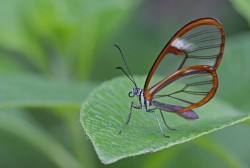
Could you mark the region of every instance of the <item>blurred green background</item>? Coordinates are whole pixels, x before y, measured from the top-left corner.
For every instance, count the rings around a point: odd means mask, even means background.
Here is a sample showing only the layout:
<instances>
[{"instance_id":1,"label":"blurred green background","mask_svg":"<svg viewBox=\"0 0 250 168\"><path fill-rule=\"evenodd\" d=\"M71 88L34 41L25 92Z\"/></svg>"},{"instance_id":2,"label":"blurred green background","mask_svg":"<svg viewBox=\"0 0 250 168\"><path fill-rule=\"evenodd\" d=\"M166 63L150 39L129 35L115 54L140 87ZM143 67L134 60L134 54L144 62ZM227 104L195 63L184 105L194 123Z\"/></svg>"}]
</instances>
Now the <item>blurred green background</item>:
<instances>
[{"instance_id":1,"label":"blurred green background","mask_svg":"<svg viewBox=\"0 0 250 168\"><path fill-rule=\"evenodd\" d=\"M107 166L102 165L98 159L91 144L85 135L79 120L79 112L81 104L90 92L94 88L103 82L122 74L114 68L122 64L121 57L112 44L117 44L121 47L134 74L146 75L149 70L153 61L166 43L177 30L190 21L203 17L217 17L222 23L226 33L226 48L232 48L233 53L226 50L221 66L218 71L221 81L217 97L221 98L238 108L250 113L248 95L250 77L248 67L250 46L249 44L250 4L249 0L217 0L193 0L185 1L163 0L156 1L152 0L137 1L127 0L25 0L0 0L0 140L0 167L80 167L84 168L107 167L141 167L145 168L156 167L250 167L249 122L228 128L190 142L170 148L154 154L149 154L126 159ZM232 91L234 96L230 96Z\"/></svg>"}]
</instances>

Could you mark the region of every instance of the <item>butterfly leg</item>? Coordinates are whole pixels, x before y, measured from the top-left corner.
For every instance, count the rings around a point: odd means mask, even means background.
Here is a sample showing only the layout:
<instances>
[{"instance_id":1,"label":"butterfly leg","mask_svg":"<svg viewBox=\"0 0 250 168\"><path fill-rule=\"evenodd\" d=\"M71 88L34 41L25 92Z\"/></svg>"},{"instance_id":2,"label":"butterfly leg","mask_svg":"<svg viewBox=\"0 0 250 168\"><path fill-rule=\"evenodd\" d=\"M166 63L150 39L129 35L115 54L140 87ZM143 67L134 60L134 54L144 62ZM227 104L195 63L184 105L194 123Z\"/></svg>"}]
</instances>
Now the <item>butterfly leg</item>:
<instances>
[{"instance_id":1,"label":"butterfly leg","mask_svg":"<svg viewBox=\"0 0 250 168\"><path fill-rule=\"evenodd\" d=\"M120 131L119 132L120 135L124 129L128 124L130 120L132 114L132 110L133 108L140 109L143 107L139 106L138 106L134 104L134 102L131 103L131 104L129 113L125 123L122 127Z\"/></svg>"},{"instance_id":2,"label":"butterfly leg","mask_svg":"<svg viewBox=\"0 0 250 168\"><path fill-rule=\"evenodd\" d=\"M159 120L157 115L155 111L154 112L154 113L158 123L158 125L162 134L167 138L168 138L170 137L166 135L163 131Z\"/></svg>"},{"instance_id":3,"label":"butterfly leg","mask_svg":"<svg viewBox=\"0 0 250 168\"><path fill-rule=\"evenodd\" d=\"M168 126L166 122L163 114L160 108L159 110L160 112L165 125L168 129L173 130L177 130L173 128L172 128L169 126Z\"/></svg>"},{"instance_id":4,"label":"butterfly leg","mask_svg":"<svg viewBox=\"0 0 250 168\"><path fill-rule=\"evenodd\" d=\"M157 108L152 108L154 109L146 109L146 112L154 113Z\"/></svg>"}]
</instances>

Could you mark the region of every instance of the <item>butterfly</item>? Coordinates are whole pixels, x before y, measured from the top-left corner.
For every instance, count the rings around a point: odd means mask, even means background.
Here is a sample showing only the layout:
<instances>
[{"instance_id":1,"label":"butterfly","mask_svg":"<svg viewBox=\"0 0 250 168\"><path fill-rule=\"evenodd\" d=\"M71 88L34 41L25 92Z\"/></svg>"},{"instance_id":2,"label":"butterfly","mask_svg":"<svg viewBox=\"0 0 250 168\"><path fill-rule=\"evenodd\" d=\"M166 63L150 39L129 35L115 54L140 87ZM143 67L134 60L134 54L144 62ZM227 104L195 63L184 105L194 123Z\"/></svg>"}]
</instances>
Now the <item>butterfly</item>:
<instances>
[{"instance_id":1,"label":"butterfly","mask_svg":"<svg viewBox=\"0 0 250 168\"><path fill-rule=\"evenodd\" d=\"M203 105L213 98L218 87L218 77L216 71L221 61L225 45L225 33L222 25L216 18L201 18L191 22L182 27L170 40L165 46L160 53L153 64L147 76L143 89L140 89L137 85L122 53L121 49L116 45L120 52L128 72L126 72L121 66L116 68L122 70L135 86L127 95L132 98L135 96L139 99L139 104L137 104L132 101L127 119L119 133L121 133L129 122L132 114L132 109L145 109L146 112L154 113L161 132L165 137L170 137L164 133L162 128L156 111L159 110L165 125L167 127L172 130L175 130L168 126L163 115L162 111L171 112L177 114L186 119L195 120L199 118L198 114L192 110ZM164 77L157 80L153 80L157 73L158 72L164 73Z\"/></svg>"}]
</instances>

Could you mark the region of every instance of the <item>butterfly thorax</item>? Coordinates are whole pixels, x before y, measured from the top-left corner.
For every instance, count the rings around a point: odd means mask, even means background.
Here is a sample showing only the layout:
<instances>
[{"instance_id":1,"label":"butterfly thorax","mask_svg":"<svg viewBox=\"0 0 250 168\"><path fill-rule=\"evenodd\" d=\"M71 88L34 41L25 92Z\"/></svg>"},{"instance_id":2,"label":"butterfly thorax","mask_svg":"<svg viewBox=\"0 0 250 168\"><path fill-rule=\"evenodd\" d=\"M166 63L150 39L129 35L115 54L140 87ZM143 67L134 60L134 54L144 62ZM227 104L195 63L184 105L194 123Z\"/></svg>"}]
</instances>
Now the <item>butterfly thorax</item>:
<instances>
[{"instance_id":1,"label":"butterfly thorax","mask_svg":"<svg viewBox=\"0 0 250 168\"><path fill-rule=\"evenodd\" d=\"M151 104L149 100L144 96L144 93L142 89L137 88L133 88L131 92L129 92L129 97L132 97L137 96L139 100L140 106L140 108L143 108L148 109L148 108Z\"/></svg>"}]
</instances>

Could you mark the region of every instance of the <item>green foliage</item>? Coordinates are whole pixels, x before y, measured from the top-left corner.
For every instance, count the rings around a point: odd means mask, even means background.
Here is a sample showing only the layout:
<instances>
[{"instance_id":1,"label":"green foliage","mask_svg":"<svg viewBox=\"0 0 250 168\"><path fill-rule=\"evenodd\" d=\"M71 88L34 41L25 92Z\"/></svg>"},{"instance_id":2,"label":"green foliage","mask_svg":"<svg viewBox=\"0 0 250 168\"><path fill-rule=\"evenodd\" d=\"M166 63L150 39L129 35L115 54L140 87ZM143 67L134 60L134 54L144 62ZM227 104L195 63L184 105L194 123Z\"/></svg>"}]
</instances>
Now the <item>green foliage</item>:
<instances>
[{"instance_id":1,"label":"green foliage","mask_svg":"<svg viewBox=\"0 0 250 168\"><path fill-rule=\"evenodd\" d=\"M249 12L250 5L250 1L248 0L231 0L232 3L236 10L247 20L249 25L250 25L250 10Z\"/></svg>"},{"instance_id":2,"label":"green foliage","mask_svg":"<svg viewBox=\"0 0 250 168\"><path fill-rule=\"evenodd\" d=\"M1 14L0 17L1 24L0 29L1 34L0 43L1 49L5 55L9 56L9 61L14 62L18 61L23 65L22 69L27 69L27 65L30 70L35 70L44 74L52 74L61 78L87 79L92 64L100 43L105 38L111 33L118 28L125 19L136 4L134 1L115 0L103 1L56 0L16 0L10 1L6 0L2 0L0 7Z\"/></svg>"},{"instance_id":3,"label":"green foliage","mask_svg":"<svg viewBox=\"0 0 250 168\"><path fill-rule=\"evenodd\" d=\"M170 137L166 139L161 133L157 125L157 121L152 113L146 113L142 110L134 110L130 124L127 127L122 134L118 134L120 128L125 121L129 108L131 100L126 96L128 92L128 88L132 88L129 80L125 77L121 77L105 83L93 92L86 102L83 105L81 111L81 120L85 131L91 140L101 161L106 164L114 162L125 157L154 152L182 143L225 127L231 125L238 123L250 118L249 114L239 111L228 104L217 99L196 110L200 116L199 121L188 121L183 119L178 116L171 114L165 114L169 123L172 127L178 129L175 131L169 131L165 129ZM142 86L145 76L140 78L136 78L136 81L139 81L139 86Z\"/></svg>"},{"instance_id":4,"label":"green foliage","mask_svg":"<svg viewBox=\"0 0 250 168\"><path fill-rule=\"evenodd\" d=\"M86 152L89 154L87 142L83 140L80 125L78 121L78 112L81 104L89 93L96 85L92 82L87 82L90 71L100 44L119 28L129 15L138 2L133 1L117 0L100 1L76 0L69 1L65 0L0 0L0 19L1 23L0 30L0 94L0 119L0 129L18 139L22 139L35 148L54 164L60 167L92 167L93 162L90 156L86 156ZM53 131L58 124L53 120L53 124L47 125L51 117L60 121L60 131ZM41 117L33 118L38 112L43 112ZM6 153L0 153L4 156L13 150L11 146ZM42 120L49 112L50 117L44 121ZM77 83L71 82L78 80L85 80L85 82ZM32 72L40 75L39 77L34 75L28 75ZM1 163L1 167L9 167L9 164L5 165ZM60 133L64 127L66 127L62 136ZM32 160L28 166L36 163ZM23 150L23 156L28 153ZM36 124L43 121L43 125ZM70 139L65 142L65 137Z\"/></svg>"},{"instance_id":5,"label":"green foliage","mask_svg":"<svg viewBox=\"0 0 250 168\"><path fill-rule=\"evenodd\" d=\"M249 68L248 70L250 60L249 53L250 44L249 42L250 36L250 32L246 32L234 36L228 37L226 41L226 47L224 55L220 66L218 70L219 80L220 84L219 85L218 96L223 99L229 102L233 105L245 110L249 111L250 104L249 101L249 97L250 89L249 85L250 81Z\"/></svg>"},{"instance_id":6,"label":"green foliage","mask_svg":"<svg viewBox=\"0 0 250 168\"><path fill-rule=\"evenodd\" d=\"M87 140L85 140L81 131L78 115L80 105L95 86L97 85L92 82L87 82L99 45L109 38L110 34L115 32L126 20L129 15L138 2L133 1L117 0L100 1L76 0L69 1L65 0L0 0L0 19L1 23L0 30L0 111L0 125L1 135L4 132L12 136L16 139L15 143L18 146L20 140L26 141L27 148L35 149L48 160L58 167L94 167L90 153ZM21 157L31 158L30 161L21 165L35 165L35 167L40 167L28 152L24 150ZM8 157L8 153L12 152L11 159L15 150L14 147L10 147L5 151L0 152L1 158L3 156ZM1 167L10 167L10 160L6 161L6 165L1 161ZM9 141L1 141L2 146L6 146ZM72 82L77 80L85 81L80 83ZM13 161L14 167L18 166ZM42 121L42 125L37 123ZM19 157L16 153L14 157Z\"/></svg>"},{"instance_id":7,"label":"green foliage","mask_svg":"<svg viewBox=\"0 0 250 168\"><path fill-rule=\"evenodd\" d=\"M38 150L46 156L53 162L58 166L64 168L72 167L79 168L81 167L80 164L60 143L45 130L40 126L34 123L37 123L29 116L24 112L18 111L2 111L1 109L0 116L0 129L3 131L7 132L16 136L16 138L20 138L26 141L31 145L32 145ZM57 154L60 153L60 155ZM49 148L47 147L50 146Z\"/></svg>"},{"instance_id":8,"label":"green foliage","mask_svg":"<svg viewBox=\"0 0 250 168\"><path fill-rule=\"evenodd\" d=\"M227 38L225 54L218 72L220 77L220 85L217 96L224 101L216 99L203 107L196 110L202 118L197 121L187 121L173 114L164 113L168 123L178 131L171 131L164 129L171 137L167 139L162 136L153 115L135 109L130 123L121 135L117 134L125 120L131 100L127 97L127 93L132 86L127 79L119 78L105 83L95 91L83 105L81 118L79 121L79 109L81 104L97 84L88 80L91 72L98 80L113 76L106 69L115 62L112 55L118 52L110 53L104 43L109 41L108 47L113 44L117 30L125 24L128 17L132 15L135 20L131 19L118 41L132 46L130 52L139 57L132 57L137 62L142 59L139 55L144 55L148 50L143 49L151 46L151 51L159 49L150 45L160 43L154 32L162 20L155 19L151 9L157 6L149 4L141 5L136 15L133 12L139 1L111 0L104 1L94 0L0 0L0 137L0 167L84 167L88 168L97 167L107 167L101 164L92 149L89 140L83 132L80 121L85 125L85 130L93 142L96 150L104 163L110 163L124 157L133 156L143 153L162 150L152 155L142 155L117 162L108 167L159 167L181 167L185 166L194 167L247 167L250 163L248 156L250 149L248 144L249 134L249 120L241 125L217 131L211 135L202 137L181 145L176 145L189 140L248 118L249 107L248 93L250 92L248 84L250 80L248 73L249 51L249 33ZM249 21L247 6L249 6L247 1L234 0L233 4L244 17ZM161 26L165 33L171 26L184 23L182 22L171 24L166 21L167 27ZM101 73L92 71L94 66L104 65ZM97 63L97 54L107 62ZM148 60L144 60L146 69L153 57ZM141 84L145 77L137 77ZM142 15L141 11L146 11L148 15ZM140 72L146 73L142 68L138 67ZM175 145L167 150L162 149ZM133 38L133 44L129 42ZM136 35L130 39L131 35Z\"/></svg>"},{"instance_id":9,"label":"green foliage","mask_svg":"<svg viewBox=\"0 0 250 168\"><path fill-rule=\"evenodd\" d=\"M26 141L46 156L53 162L60 167L81 167L82 164L57 140L53 137L30 116L25 111L23 112L19 110L10 111L7 109L18 108L33 108L38 107L58 109L53 111L60 111L59 115L66 123L68 122L70 126L73 119L75 122L75 110L78 111L81 103L86 97L95 85L90 83L80 84L56 81L52 79L41 78L29 75L11 76L5 76L1 75L0 92L1 92L0 105L1 110L0 117L1 118L0 125L1 130L20 138ZM79 131L77 127L70 130L74 132ZM70 139L74 139L74 134L72 134ZM71 111L71 113L65 113L65 111Z\"/></svg>"},{"instance_id":10,"label":"green foliage","mask_svg":"<svg viewBox=\"0 0 250 168\"><path fill-rule=\"evenodd\" d=\"M91 83L87 83L77 84L68 82L64 82L56 81L52 79L41 78L30 75L18 75L6 76L0 75L1 80L0 87L0 108L27 107L48 107L73 108L78 109L80 104L86 98L90 91L96 84Z\"/></svg>"}]
</instances>

